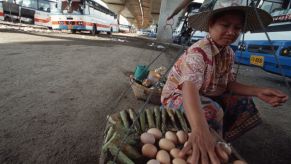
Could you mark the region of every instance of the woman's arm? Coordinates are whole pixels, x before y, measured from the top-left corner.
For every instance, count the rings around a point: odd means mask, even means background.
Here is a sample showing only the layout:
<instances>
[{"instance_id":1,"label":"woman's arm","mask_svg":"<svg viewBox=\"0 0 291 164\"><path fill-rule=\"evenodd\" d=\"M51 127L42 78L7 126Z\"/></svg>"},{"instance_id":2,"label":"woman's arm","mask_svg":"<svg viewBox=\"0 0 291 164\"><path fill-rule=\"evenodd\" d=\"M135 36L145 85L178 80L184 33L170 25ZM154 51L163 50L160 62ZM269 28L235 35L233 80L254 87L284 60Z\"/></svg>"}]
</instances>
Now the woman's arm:
<instances>
[{"instance_id":1,"label":"woman's arm","mask_svg":"<svg viewBox=\"0 0 291 164\"><path fill-rule=\"evenodd\" d=\"M247 85L239 83L240 82L233 81L228 84L227 90L233 93L246 96L257 96L256 94L258 93L259 89L258 87L254 86Z\"/></svg>"},{"instance_id":2,"label":"woman's arm","mask_svg":"<svg viewBox=\"0 0 291 164\"><path fill-rule=\"evenodd\" d=\"M255 96L259 98L269 104L273 106L273 107L280 106L288 100L288 95L276 89L271 88L267 88L252 86L239 83L235 81L228 84L228 91L229 91L236 94L247 96Z\"/></svg>"},{"instance_id":3,"label":"woman's arm","mask_svg":"<svg viewBox=\"0 0 291 164\"><path fill-rule=\"evenodd\" d=\"M196 87L193 83L194 82L187 81L185 82L184 82L182 87L183 97L183 104L186 114L188 120L190 124L192 130L188 140L191 144L183 148L180 155L184 156L187 151L192 148L193 152L192 157L192 163L198 163L200 159L201 163L211 163L215 164L220 162L219 161L214 151L215 147L215 140L209 130L209 127L204 114L201 108L200 98L198 89Z\"/></svg>"}]
</instances>

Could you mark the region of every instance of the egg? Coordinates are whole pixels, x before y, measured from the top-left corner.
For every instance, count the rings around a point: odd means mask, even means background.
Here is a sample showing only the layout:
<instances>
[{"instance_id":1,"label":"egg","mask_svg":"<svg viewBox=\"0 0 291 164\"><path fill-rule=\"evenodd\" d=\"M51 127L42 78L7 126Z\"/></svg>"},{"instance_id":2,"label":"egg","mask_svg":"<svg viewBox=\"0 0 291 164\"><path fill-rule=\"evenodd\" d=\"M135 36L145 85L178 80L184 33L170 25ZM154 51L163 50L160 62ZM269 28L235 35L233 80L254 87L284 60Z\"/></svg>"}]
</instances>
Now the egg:
<instances>
[{"instance_id":1,"label":"egg","mask_svg":"<svg viewBox=\"0 0 291 164\"><path fill-rule=\"evenodd\" d=\"M167 151L163 150L160 150L157 154L156 159L161 163L165 164L169 164L171 161L170 160L170 156Z\"/></svg>"},{"instance_id":2,"label":"egg","mask_svg":"<svg viewBox=\"0 0 291 164\"><path fill-rule=\"evenodd\" d=\"M159 141L159 147L164 150L170 151L171 149L175 148L175 146L173 142L167 139L163 138Z\"/></svg>"},{"instance_id":3,"label":"egg","mask_svg":"<svg viewBox=\"0 0 291 164\"><path fill-rule=\"evenodd\" d=\"M189 142L190 141L187 141L185 142L183 147L184 147L188 146Z\"/></svg>"},{"instance_id":4,"label":"egg","mask_svg":"<svg viewBox=\"0 0 291 164\"><path fill-rule=\"evenodd\" d=\"M147 164L160 164L160 162L158 160L152 159L148 161Z\"/></svg>"},{"instance_id":5,"label":"egg","mask_svg":"<svg viewBox=\"0 0 291 164\"><path fill-rule=\"evenodd\" d=\"M145 144L144 146L143 144L142 150L142 154L147 157L151 158L155 157L157 153L157 149L154 145L150 144Z\"/></svg>"},{"instance_id":6,"label":"egg","mask_svg":"<svg viewBox=\"0 0 291 164\"><path fill-rule=\"evenodd\" d=\"M186 153L186 155L191 155L193 151L192 152L192 148L191 146L190 151L189 149ZM191 142L187 141L185 142L183 147L187 147L190 143Z\"/></svg>"},{"instance_id":7,"label":"egg","mask_svg":"<svg viewBox=\"0 0 291 164\"><path fill-rule=\"evenodd\" d=\"M187 157L187 163L192 163L192 155L191 155Z\"/></svg>"},{"instance_id":8,"label":"egg","mask_svg":"<svg viewBox=\"0 0 291 164\"><path fill-rule=\"evenodd\" d=\"M157 140L161 138L162 138L162 133L159 129L155 128L152 128L148 130L147 133L152 134L155 138Z\"/></svg>"},{"instance_id":9,"label":"egg","mask_svg":"<svg viewBox=\"0 0 291 164\"><path fill-rule=\"evenodd\" d=\"M247 164L247 162L240 160L236 160L232 163L235 164Z\"/></svg>"},{"instance_id":10,"label":"egg","mask_svg":"<svg viewBox=\"0 0 291 164\"><path fill-rule=\"evenodd\" d=\"M219 144L224 151L229 155L231 155L232 152L231 147L230 145L224 142L217 142L217 144Z\"/></svg>"},{"instance_id":11,"label":"egg","mask_svg":"<svg viewBox=\"0 0 291 164\"><path fill-rule=\"evenodd\" d=\"M177 138L176 134L175 133L171 131L167 131L165 134L165 138L171 141L175 144L177 144L178 139Z\"/></svg>"},{"instance_id":12,"label":"egg","mask_svg":"<svg viewBox=\"0 0 291 164\"><path fill-rule=\"evenodd\" d=\"M187 164L185 160L180 158L175 158L174 160L173 158L172 164Z\"/></svg>"},{"instance_id":13,"label":"egg","mask_svg":"<svg viewBox=\"0 0 291 164\"><path fill-rule=\"evenodd\" d=\"M216 144L215 149L215 151L218 157L223 163L227 163L229 159L228 155L223 149L221 146L222 145Z\"/></svg>"},{"instance_id":14,"label":"egg","mask_svg":"<svg viewBox=\"0 0 291 164\"><path fill-rule=\"evenodd\" d=\"M193 151L191 148L190 150L186 152L186 155L192 155Z\"/></svg>"},{"instance_id":15,"label":"egg","mask_svg":"<svg viewBox=\"0 0 291 164\"><path fill-rule=\"evenodd\" d=\"M140 137L141 142L145 144L154 144L155 142L155 137L151 134L147 133L143 133Z\"/></svg>"},{"instance_id":16,"label":"egg","mask_svg":"<svg viewBox=\"0 0 291 164\"><path fill-rule=\"evenodd\" d=\"M176 133L178 140L178 141L180 144L184 144L187 140L187 133L185 133L185 132L181 130Z\"/></svg>"},{"instance_id":17,"label":"egg","mask_svg":"<svg viewBox=\"0 0 291 164\"><path fill-rule=\"evenodd\" d=\"M171 149L170 153L173 158L179 158L179 156L180 150L178 148L175 148Z\"/></svg>"}]
</instances>

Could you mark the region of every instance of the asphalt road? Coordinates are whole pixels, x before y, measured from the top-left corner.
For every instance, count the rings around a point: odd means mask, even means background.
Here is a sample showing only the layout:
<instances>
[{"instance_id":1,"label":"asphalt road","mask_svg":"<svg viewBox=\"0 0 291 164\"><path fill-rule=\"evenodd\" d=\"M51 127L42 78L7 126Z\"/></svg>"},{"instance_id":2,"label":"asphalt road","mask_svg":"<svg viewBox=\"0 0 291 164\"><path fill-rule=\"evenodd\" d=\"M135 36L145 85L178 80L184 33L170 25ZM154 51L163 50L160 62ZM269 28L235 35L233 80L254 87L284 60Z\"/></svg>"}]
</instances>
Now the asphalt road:
<instances>
[{"instance_id":1,"label":"asphalt road","mask_svg":"<svg viewBox=\"0 0 291 164\"><path fill-rule=\"evenodd\" d=\"M128 74L133 71L137 64L147 64L154 59L157 55L162 54L151 68L156 68L160 66L168 67L177 53L177 49L171 49L164 52L157 48L157 43L153 44L152 40L142 39L116 35L112 37L102 35L95 37L88 35L54 33L26 32L15 30L0 29L0 139L0 163L98 163L99 151L102 140L102 133L106 115L113 112L130 107L137 108L143 103L134 99L132 92L128 92L116 108L112 108L119 95L128 87ZM289 153L291 145L291 124L290 99L284 106L274 109L258 100L254 99L262 114L263 124L249 132L232 144L249 163L263 163L284 164L291 161ZM238 80L254 85L275 87L288 93L288 88L284 85L284 81L280 76L264 72L260 69L253 67L241 66Z\"/></svg>"}]
</instances>

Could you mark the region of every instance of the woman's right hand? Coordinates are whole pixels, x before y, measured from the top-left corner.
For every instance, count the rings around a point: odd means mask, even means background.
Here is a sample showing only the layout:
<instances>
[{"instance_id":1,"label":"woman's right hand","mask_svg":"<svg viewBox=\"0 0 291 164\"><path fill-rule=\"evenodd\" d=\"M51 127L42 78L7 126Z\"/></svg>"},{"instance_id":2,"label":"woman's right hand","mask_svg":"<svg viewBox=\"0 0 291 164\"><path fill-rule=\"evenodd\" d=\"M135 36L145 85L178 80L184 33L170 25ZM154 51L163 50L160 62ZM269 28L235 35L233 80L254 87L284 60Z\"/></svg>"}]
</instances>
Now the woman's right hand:
<instances>
[{"instance_id":1,"label":"woman's right hand","mask_svg":"<svg viewBox=\"0 0 291 164\"><path fill-rule=\"evenodd\" d=\"M182 87L184 103L183 106L185 110L187 118L190 124L192 131L190 135L188 140L190 144L186 145L181 151L181 156L185 156L185 155L192 147L192 155L191 164L195 164L199 163L206 164L219 164L220 162L218 158L215 153L215 147L216 141L209 130L209 126L205 117L205 115L202 111L200 100L199 91L195 85L189 81L185 81Z\"/></svg>"},{"instance_id":2,"label":"woman's right hand","mask_svg":"<svg viewBox=\"0 0 291 164\"><path fill-rule=\"evenodd\" d=\"M182 157L184 157L188 151L192 150L191 161L190 159L191 164L199 164L197 163L206 164L220 164L220 161L217 156L215 152L215 147L216 141L212 134L211 133L208 127L208 125L199 127L194 130L193 129L191 133L189 136L188 143L181 151L179 155Z\"/></svg>"}]
</instances>

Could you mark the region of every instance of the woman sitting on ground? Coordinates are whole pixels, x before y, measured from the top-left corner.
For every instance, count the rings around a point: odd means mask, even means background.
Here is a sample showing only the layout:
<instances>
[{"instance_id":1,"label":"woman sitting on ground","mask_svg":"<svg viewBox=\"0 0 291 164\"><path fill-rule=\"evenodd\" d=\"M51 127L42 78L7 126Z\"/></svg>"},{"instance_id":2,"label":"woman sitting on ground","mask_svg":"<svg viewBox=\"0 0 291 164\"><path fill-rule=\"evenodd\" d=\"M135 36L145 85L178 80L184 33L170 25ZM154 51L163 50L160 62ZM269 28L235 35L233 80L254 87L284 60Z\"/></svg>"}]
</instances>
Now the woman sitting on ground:
<instances>
[{"instance_id":1,"label":"woman sitting on ground","mask_svg":"<svg viewBox=\"0 0 291 164\"><path fill-rule=\"evenodd\" d=\"M189 139L190 144L181 151L181 157L192 147L193 152L192 157L192 163L220 163L214 151L216 141L209 128L210 127L220 134L227 141L231 141L257 125L261 122L258 111L251 97L255 96L274 107L279 106L287 101L288 96L280 91L275 89L251 86L242 84L236 81L232 68L234 64L234 51L228 46L232 43L235 42L241 32L250 31L261 29L253 7L239 6L240 1L229 1L217 0L212 10L203 12L199 14L194 15L189 18L189 24L195 29L210 32L205 38L197 42L187 49L185 53L178 59L168 75L168 79L163 89L161 99L163 106L175 110L183 110L186 114L192 130ZM257 9L265 27L272 22L272 17L263 10Z\"/></svg>"}]
</instances>

